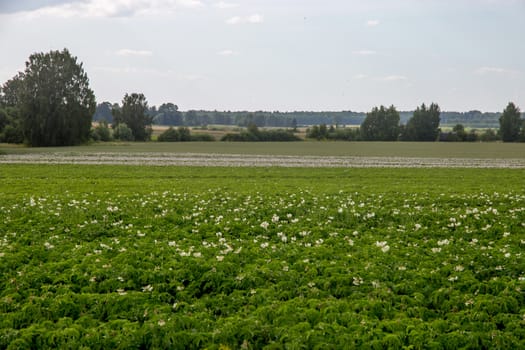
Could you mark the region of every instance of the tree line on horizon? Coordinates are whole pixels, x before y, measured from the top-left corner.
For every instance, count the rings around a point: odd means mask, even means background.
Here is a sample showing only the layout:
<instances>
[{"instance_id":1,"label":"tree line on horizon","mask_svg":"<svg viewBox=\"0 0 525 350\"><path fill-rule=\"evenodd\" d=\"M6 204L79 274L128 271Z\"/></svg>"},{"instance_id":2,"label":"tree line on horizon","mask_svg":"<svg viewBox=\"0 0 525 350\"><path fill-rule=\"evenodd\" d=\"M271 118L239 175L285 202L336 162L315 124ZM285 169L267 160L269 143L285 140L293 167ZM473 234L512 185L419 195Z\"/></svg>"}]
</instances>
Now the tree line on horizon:
<instances>
[{"instance_id":1,"label":"tree line on horizon","mask_svg":"<svg viewBox=\"0 0 525 350\"><path fill-rule=\"evenodd\" d=\"M160 140L189 141L197 138L189 136L188 126L199 126L211 124L236 125L246 127L246 131L237 136L229 134L225 141L256 141L297 140L292 134L299 124L308 125L305 121L322 121L309 130L309 137L318 139L329 138L331 133L341 133L337 126L344 124L360 124L359 130L347 128L346 133L355 133L355 140L382 141L408 140L412 141L436 141L440 133L439 127L442 113L437 104L433 103L427 107L424 103L413 112L399 112L393 107L375 107L364 116L360 113L348 111L336 112L243 112L193 111L181 112L174 103L165 103L158 107L149 107L145 96L140 93L126 93L120 105L107 102L97 105L94 92L89 86L89 80L82 66L68 49L46 53L33 53L28 59L25 70L3 84L0 89L0 142L15 143L25 143L31 146L61 146L82 144L91 140L107 140L111 138L122 140L146 141L151 139L152 124L170 125L166 135L159 136ZM525 126L519 108L511 102L498 117L500 139L505 142L525 141ZM273 126L288 128L287 132L268 132L258 127ZM480 111L471 111L469 115L479 117ZM101 121L96 127L92 126L92 120ZM458 124L455 136L461 131ZM458 115L450 115L452 121ZM329 129L324 121L332 125Z\"/></svg>"},{"instance_id":2,"label":"tree line on horizon","mask_svg":"<svg viewBox=\"0 0 525 350\"><path fill-rule=\"evenodd\" d=\"M387 107L383 106L372 108L359 128L347 128L341 129L333 126L317 125L307 129L307 138L355 141L492 141L501 140L505 142L525 142L525 120L521 118L520 109L510 102L500 116L498 120L499 124L499 130L487 129L480 135L474 128L467 132L462 124L456 124L451 131L442 131L440 127L440 107L434 103L427 107L424 103L414 111L412 116L405 123L401 123L399 114L394 106Z\"/></svg>"},{"instance_id":3,"label":"tree line on horizon","mask_svg":"<svg viewBox=\"0 0 525 350\"><path fill-rule=\"evenodd\" d=\"M366 112L346 111L292 111L288 112L276 111L239 111L193 110L181 111L177 105L171 102L167 102L157 106L148 107L147 114L152 117L152 125L195 127L193 126L224 125L246 127L252 123L260 127L276 127L293 128L299 126L325 125L344 126L353 126L360 125L366 117ZM441 125L453 125L462 124L469 127L480 128L497 128L499 124L499 118L502 112L482 112L477 109L465 112L441 111L440 120ZM98 103L92 121L99 122L105 121L111 124L113 120L112 109L121 107L118 103L106 102ZM415 111L399 111L401 123L406 123L412 116ZM522 113L522 118L525 118L525 113Z\"/></svg>"}]
</instances>

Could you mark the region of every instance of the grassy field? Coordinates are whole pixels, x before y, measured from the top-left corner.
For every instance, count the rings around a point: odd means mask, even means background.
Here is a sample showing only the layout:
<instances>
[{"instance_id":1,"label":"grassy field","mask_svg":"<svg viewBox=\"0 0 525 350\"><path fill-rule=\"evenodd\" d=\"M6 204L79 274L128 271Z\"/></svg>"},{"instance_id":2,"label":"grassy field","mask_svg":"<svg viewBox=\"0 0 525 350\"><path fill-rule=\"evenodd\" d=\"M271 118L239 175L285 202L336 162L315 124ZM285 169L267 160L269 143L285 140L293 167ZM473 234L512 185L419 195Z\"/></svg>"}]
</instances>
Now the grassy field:
<instances>
[{"instance_id":1,"label":"grassy field","mask_svg":"<svg viewBox=\"0 0 525 350\"><path fill-rule=\"evenodd\" d=\"M522 252L525 245L525 170L498 169L473 171L465 169L339 169L223 168L62 165L1 165L0 171L0 349L61 348L287 349L316 348L394 349L525 348L525 258Z\"/></svg>"},{"instance_id":2,"label":"grassy field","mask_svg":"<svg viewBox=\"0 0 525 350\"><path fill-rule=\"evenodd\" d=\"M98 143L86 146L47 148L32 148L0 144L0 154L50 153L48 152L67 153L108 152L128 152L197 153L283 155L302 156L306 155L319 156L351 156L374 157L426 157L449 158L493 158L498 159L525 158L525 143L469 143L409 142L328 142L306 141L304 142L244 142L240 143L230 142L195 142L159 143L155 142L139 143Z\"/></svg>"}]
</instances>

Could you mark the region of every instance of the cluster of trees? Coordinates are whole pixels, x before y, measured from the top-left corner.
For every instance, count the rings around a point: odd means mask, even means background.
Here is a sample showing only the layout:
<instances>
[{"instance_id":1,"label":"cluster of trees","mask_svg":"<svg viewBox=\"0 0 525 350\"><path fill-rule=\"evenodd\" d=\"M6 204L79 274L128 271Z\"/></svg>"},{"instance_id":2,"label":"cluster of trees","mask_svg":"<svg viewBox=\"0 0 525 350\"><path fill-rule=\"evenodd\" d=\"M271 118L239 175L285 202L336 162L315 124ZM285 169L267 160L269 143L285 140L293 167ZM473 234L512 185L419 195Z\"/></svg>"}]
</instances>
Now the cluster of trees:
<instances>
[{"instance_id":1,"label":"cluster of trees","mask_svg":"<svg viewBox=\"0 0 525 350\"><path fill-rule=\"evenodd\" d=\"M308 137L319 139L333 139L379 141L435 141L439 138L445 141L469 141L478 136L474 133L468 133L458 124L451 133L440 135L441 112L438 105L433 103L427 107L424 103L412 113L396 111L395 107L377 106L365 115L350 111L336 112L257 112L179 111L178 106L172 103L165 103L158 107L149 107L145 95L138 93L125 94L121 104L113 104L106 102L96 105L95 96L89 85L89 81L81 63L66 49L47 53L35 53L29 57L25 70L6 82L0 89L0 142L19 143L24 142L33 146L57 146L81 144L91 139L108 140L112 138L123 140L148 141L152 136L152 123L182 127L215 124L247 126L247 131L224 136L224 140L237 141L285 141L298 140L292 131L285 130L259 131L258 127L273 126L291 128L295 130L298 125L311 125L313 121L324 121L308 130ZM525 141L525 126L519 108L510 102L503 112L498 115L499 132L495 137L492 129L486 132L485 139L498 137L505 142ZM161 139L183 141L188 139L185 128L171 128ZM483 115L476 110L463 115L474 120ZM357 124L361 127L357 130L336 127L345 124ZM91 125L92 120L103 121L93 129ZM326 123L337 126L327 128ZM114 132L109 131L109 122Z\"/></svg>"},{"instance_id":2,"label":"cluster of trees","mask_svg":"<svg viewBox=\"0 0 525 350\"><path fill-rule=\"evenodd\" d=\"M60 146L75 145L87 142L91 137L106 141L112 137L107 124L103 123L92 131L92 119L97 107L94 93L89 86L89 81L82 64L66 49L46 53L35 53L29 57L25 70L6 82L0 89L0 142L19 143L26 143L32 146ZM148 108L146 98L141 94L126 94L122 102L122 106L111 106L113 137L122 139L144 141L150 139L152 118L147 114Z\"/></svg>"},{"instance_id":3,"label":"cluster of trees","mask_svg":"<svg viewBox=\"0 0 525 350\"><path fill-rule=\"evenodd\" d=\"M367 115L360 128L360 135L362 140L367 141L394 141L398 140L409 141L436 141L439 134L440 114L440 109L437 104L433 103L429 107L423 104L415 110L412 116L404 125L400 123L400 116L395 107L391 106L387 108L383 106L373 108Z\"/></svg>"},{"instance_id":4,"label":"cluster of trees","mask_svg":"<svg viewBox=\"0 0 525 350\"><path fill-rule=\"evenodd\" d=\"M328 127L324 124L307 129L307 137L318 139L330 139L355 141L359 140L368 141L395 141L399 140L412 141L436 141L439 134L440 109L437 104L432 103L428 108L424 103L418 107L406 124L400 124L400 115L394 106L386 107L385 106L375 107L369 112L359 128L348 128L342 129L332 126Z\"/></svg>"},{"instance_id":5,"label":"cluster of trees","mask_svg":"<svg viewBox=\"0 0 525 350\"><path fill-rule=\"evenodd\" d=\"M123 141L146 141L150 140L152 132L151 124L152 120L151 116L147 113L148 109L148 105L145 95L138 93L125 94L121 105L116 104L112 105L104 104L104 108L109 108L111 115L110 121L112 130L110 128L108 122L105 118L100 119L95 127L91 129L91 139L98 141L109 141L115 139Z\"/></svg>"},{"instance_id":6,"label":"cluster of trees","mask_svg":"<svg viewBox=\"0 0 525 350\"><path fill-rule=\"evenodd\" d=\"M341 129L333 126L328 127L324 124L307 129L307 137L317 139L327 139L357 141L438 141L490 141L501 140L505 142L525 142L525 120L521 119L520 110L511 101L499 117L500 128L498 133L491 129L487 129L480 135L473 129L467 132L462 124L456 124L450 132L440 132L440 107L434 103L427 107L424 103L416 109L405 125L400 122L400 115L394 106L387 107L383 106L372 108L359 128L345 128Z\"/></svg>"},{"instance_id":7,"label":"cluster of trees","mask_svg":"<svg viewBox=\"0 0 525 350\"><path fill-rule=\"evenodd\" d=\"M334 140L351 141L355 141L360 140L360 133L359 128L341 128L337 126L331 125L329 127L325 124L321 124L319 125L315 125L307 129L306 136L308 138L320 140Z\"/></svg>"},{"instance_id":8,"label":"cluster of trees","mask_svg":"<svg viewBox=\"0 0 525 350\"><path fill-rule=\"evenodd\" d=\"M77 59L70 54L68 49L62 51L52 51L46 54L42 53L31 54L27 63L25 70L6 82L2 87L0 95L1 141L20 143L24 141L33 146L50 146L73 145L88 141L91 125L91 121L96 105L94 93L89 87L89 82L81 63L77 63Z\"/></svg>"}]
</instances>

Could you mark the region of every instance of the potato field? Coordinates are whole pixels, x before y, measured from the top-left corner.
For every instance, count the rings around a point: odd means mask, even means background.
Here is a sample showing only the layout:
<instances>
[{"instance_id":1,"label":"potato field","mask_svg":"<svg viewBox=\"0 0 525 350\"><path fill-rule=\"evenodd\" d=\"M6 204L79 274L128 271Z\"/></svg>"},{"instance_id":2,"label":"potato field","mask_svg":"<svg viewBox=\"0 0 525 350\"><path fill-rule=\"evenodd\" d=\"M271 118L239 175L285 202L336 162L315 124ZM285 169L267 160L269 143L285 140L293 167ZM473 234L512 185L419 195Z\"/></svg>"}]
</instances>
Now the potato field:
<instances>
[{"instance_id":1,"label":"potato field","mask_svg":"<svg viewBox=\"0 0 525 350\"><path fill-rule=\"evenodd\" d=\"M0 349L154 349L504 349L525 348L525 172L521 169L269 168L171 167L109 165L25 165L1 164L0 175Z\"/></svg>"}]
</instances>

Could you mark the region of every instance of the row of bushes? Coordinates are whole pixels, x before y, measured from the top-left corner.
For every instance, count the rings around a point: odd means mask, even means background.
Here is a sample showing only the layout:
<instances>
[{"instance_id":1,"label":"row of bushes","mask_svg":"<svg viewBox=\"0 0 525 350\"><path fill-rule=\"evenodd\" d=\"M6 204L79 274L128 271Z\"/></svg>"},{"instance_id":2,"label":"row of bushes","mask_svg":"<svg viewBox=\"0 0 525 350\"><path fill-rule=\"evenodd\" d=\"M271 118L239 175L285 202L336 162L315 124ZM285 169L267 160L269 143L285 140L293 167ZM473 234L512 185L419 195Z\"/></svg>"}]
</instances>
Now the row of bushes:
<instances>
[{"instance_id":1,"label":"row of bushes","mask_svg":"<svg viewBox=\"0 0 525 350\"><path fill-rule=\"evenodd\" d=\"M438 138L434 141L449 142L476 142L480 141L484 142L499 141L501 138L498 132L492 129L487 129L482 132L474 129L467 132L462 124L458 124L449 132L439 131ZM363 139L359 128L339 128L322 124L323 125L315 125L307 129L306 133L306 137L310 139L325 140L358 141L363 141ZM403 137L402 133L397 140L402 141L410 141ZM519 141L525 142L525 139Z\"/></svg>"},{"instance_id":2,"label":"row of bushes","mask_svg":"<svg viewBox=\"0 0 525 350\"><path fill-rule=\"evenodd\" d=\"M221 138L221 141L249 141L253 142L262 141L262 142L269 141L300 141L301 139L295 135L292 130L285 130L281 129L273 130L259 130L255 124L250 124L246 130L239 133L229 133L225 135Z\"/></svg>"},{"instance_id":3,"label":"row of bushes","mask_svg":"<svg viewBox=\"0 0 525 350\"><path fill-rule=\"evenodd\" d=\"M215 141L214 137L208 134L201 134L191 135L190 129L185 127L180 127L176 129L172 127L170 127L157 137L158 142L173 142L196 141Z\"/></svg>"},{"instance_id":4,"label":"row of bushes","mask_svg":"<svg viewBox=\"0 0 525 350\"><path fill-rule=\"evenodd\" d=\"M293 131L280 129L276 130L260 130L254 125L250 125L246 130L239 133L228 133L221 138L221 141L300 141L301 139L294 134ZM95 141L109 141L113 140L128 141L134 141L133 135L131 130L126 124L122 123L112 130L106 122L101 122L91 130L91 139ZM157 137L157 141L162 142L208 141L215 141L214 136L207 134L191 134L190 128L184 127L169 127Z\"/></svg>"},{"instance_id":5,"label":"row of bushes","mask_svg":"<svg viewBox=\"0 0 525 350\"><path fill-rule=\"evenodd\" d=\"M106 122L101 122L91 130L91 139L94 141L110 141L114 140L127 141L134 141L132 130L124 123L121 123L112 130ZM198 141L214 141L215 139L210 134L203 134L191 135L189 128L183 127L176 128L170 127L157 137L157 141L162 142ZM150 135L152 130L148 130Z\"/></svg>"}]
</instances>

